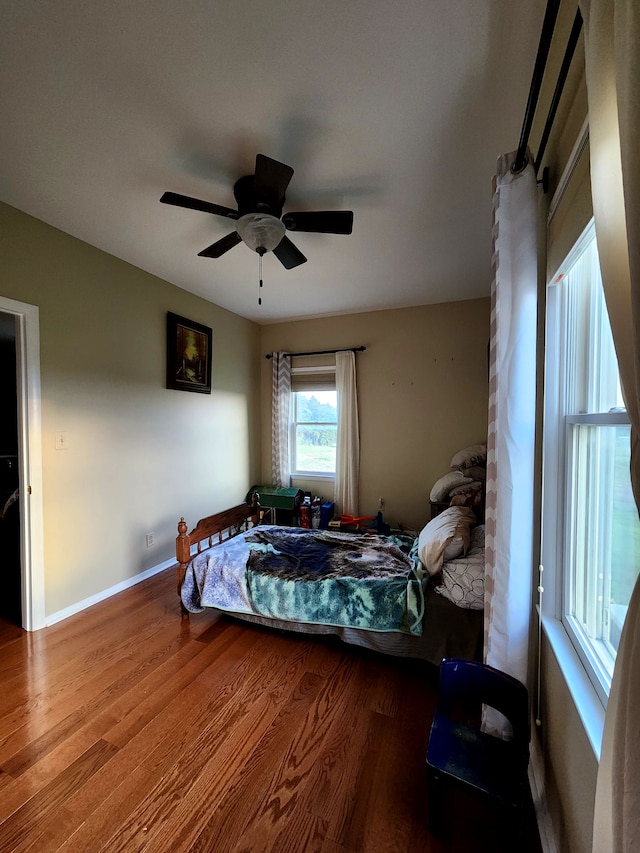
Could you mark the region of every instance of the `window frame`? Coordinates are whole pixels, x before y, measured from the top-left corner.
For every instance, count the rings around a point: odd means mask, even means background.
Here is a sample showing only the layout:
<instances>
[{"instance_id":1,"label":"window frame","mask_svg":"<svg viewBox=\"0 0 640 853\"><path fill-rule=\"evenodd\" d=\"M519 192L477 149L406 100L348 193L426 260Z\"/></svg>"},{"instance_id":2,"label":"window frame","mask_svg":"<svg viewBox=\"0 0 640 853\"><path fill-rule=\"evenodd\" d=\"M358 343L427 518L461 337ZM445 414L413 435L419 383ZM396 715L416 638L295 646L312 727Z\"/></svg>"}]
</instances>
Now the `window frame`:
<instances>
[{"instance_id":1,"label":"window frame","mask_svg":"<svg viewBox=\"0 0 640 853\"><path fill-rule=\"evenodd\" d=\"M596 236L592 219L547 285L545 376L543 436L543 493L541 569L551 576L551 582L545 584L542 612L543 624L559 660L576 659L590 685L577 688L586 715L599 726L600 713L591 700L585 701L586 694L593 690L602 715L607 704L611 681L609 672L592 649L595 643L581 635L580 623L570 614L571 554L572 541L569 532L573 508L569 478L577 473L571 455L574 444L573 432L582 425L601 427L629 425L627 411L618 409L602 412L565 413L564 405L570 396L562 382L573 382L568 370L569 349L561 339L567 323L560 289L555 287ZM598 736L591 738L596 754L600 751ZM575 663L566 665L576 674ZM563 375L570 377L563 381Z\"/></svg>"}]
</instances>

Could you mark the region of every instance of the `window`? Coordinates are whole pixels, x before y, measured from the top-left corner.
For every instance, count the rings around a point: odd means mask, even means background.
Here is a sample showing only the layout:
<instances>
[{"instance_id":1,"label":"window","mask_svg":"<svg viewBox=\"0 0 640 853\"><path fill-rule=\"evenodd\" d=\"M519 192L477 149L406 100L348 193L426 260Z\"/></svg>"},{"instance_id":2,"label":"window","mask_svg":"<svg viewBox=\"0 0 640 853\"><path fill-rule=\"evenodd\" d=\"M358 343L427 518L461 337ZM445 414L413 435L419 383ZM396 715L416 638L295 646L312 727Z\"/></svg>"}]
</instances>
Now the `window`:
<instances>
[{"instance_id":1,"label":"window","mask_svg":"<svg viewBox=\"0 0 640 853\"><path fill-rule=\"evenodd\" d=\"M314 390L312 381L307 378L305 390L292 391L291 418L291 475L310 475L334 477L336 466L337 417L337 393L335 389L322 388L323 383L318 383L321 387Z\"/></svg>"},{"instance_id":2,"label":"window","mask_svg":"<svg viewBox=\"0 0 640 853\"><path fill-rule=\"evenodd\" d=\"M622 397L616 357L603 293L594 230L591 223L549 287L547 303L547 331L545 415L543 564L548 568L558 567L555 609L602 702L606 705L620 633L638 570L640 554L640 526L630 484L630 426Z\"/></svg>"}]
</instances>

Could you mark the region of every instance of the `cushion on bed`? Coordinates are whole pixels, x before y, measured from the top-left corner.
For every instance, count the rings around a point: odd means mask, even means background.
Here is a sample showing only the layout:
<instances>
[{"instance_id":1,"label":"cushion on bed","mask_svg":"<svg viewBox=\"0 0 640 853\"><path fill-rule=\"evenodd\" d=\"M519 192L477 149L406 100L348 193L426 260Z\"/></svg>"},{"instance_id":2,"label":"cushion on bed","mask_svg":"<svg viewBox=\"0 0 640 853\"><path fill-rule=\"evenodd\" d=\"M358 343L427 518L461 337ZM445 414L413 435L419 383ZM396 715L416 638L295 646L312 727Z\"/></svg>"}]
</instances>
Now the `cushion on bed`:
<instances>
[{"instance_id":1,"label":"cushion on bed","mask_svg":"<svg viewBox=\"0 0 640 853\"><path fill-rule=\"evenodd\" d=\"M486 444L476 444L467 447L461 450L452 457L450 464L451 469L459 469L463 470L473 466L482 465L486 464L487 448Z\"/></svg>"},{"instance_id":2,"label":"cushion on bed","mask_svg":"<svg viewBox=\"0 0 640 853\"><path fill-rule=\"evenodd\" d=\"M452 559L466 552L470 543L470 530L477 522L476 516L470 508L461 506L454 506L447 509L431 520L422 530L419 535L418 546L418 553L421 561L430 575L437 574L441 569L445 559Z\"/></svg>"},{"instance_id":3,"label":"cushion on bed","mask_svg":"<svg viewBox=\"0 0 640 853\"><path fill-rule=\"evenodd\" d=\"M483 609L484 603L485 554L484 549L484 525L479 525L472 530L470 545L466 555L444 562L442 569L441 584L436 587L436 592L460 607L467 609L479 610Z\"/></svg>"},{"instance_id":4,"label":"cushion on bed","mask_svg":"<svg viewBox=\"0 0 640 853\"><path fill-rule=\"evenodd\" d=\"M450 490L463 484L472 482L472 479L467 477L460 471L452 471L439 478L433 486L430 493L430 501L439 502L446 500L449 496Z\"/></svg>"},{"instance_id":5,"label":"cushion on bed","mask_svg":"<svg viewBox=\"0 0 640 853\"><path fill-rule=\"evenodd\" d=\"M463 483L454 487L450 492L450 497L453 497L457 495L469 495L481 491L484 485L483 481L473 480L468 480L468 482Z\"/></svg>"},{"instance_id":6,"label":"cushion on bed","mask_svg":"<svg viewBox=\"0 0 640 853\"><path fill-rule=\"evenodd\" d=\"M475 480L485 481L486 477L486 465L478 465L465 468L463 472L466 477L469 477Z\"/></svg>"}]
</instances>

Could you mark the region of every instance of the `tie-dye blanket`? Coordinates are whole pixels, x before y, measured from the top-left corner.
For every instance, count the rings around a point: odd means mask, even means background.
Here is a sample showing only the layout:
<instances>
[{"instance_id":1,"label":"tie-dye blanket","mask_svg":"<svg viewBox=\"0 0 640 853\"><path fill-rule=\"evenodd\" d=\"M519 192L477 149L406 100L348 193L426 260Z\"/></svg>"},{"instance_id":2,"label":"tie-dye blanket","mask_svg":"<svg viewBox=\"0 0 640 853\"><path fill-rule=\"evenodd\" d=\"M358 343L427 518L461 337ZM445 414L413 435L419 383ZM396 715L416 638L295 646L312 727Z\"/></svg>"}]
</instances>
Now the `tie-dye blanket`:
<instances>
[{"instance_id":1,"label":"tie-dye blanket","mask_svg":"<svg viewBox=\"0 0 640 853\"><path fill-rule=\"evenodd\" d=\"M422 572L414 538L347 534L339 532L270 526L261 526L194 556L187 569L181 591L182 601L189 611L198 612L207 607L292 621L421 635L424 604Z\"/></svg>"},{"instance_id":2,"label":"tie-dye blanket","mask_svg":"<svg viewBox=\"0 0 640 853\"><path fill-rule=\"evenodd\" d=\"M380 631L399 631L420 636L424 602L421 572L410 555L414 540L410 537L386 537L294 528L273 527L252 530L246 538L250 551L246 572L247 587L250 600L255 613L272 618L345 626Z\"/></svg>"}]
</instances>

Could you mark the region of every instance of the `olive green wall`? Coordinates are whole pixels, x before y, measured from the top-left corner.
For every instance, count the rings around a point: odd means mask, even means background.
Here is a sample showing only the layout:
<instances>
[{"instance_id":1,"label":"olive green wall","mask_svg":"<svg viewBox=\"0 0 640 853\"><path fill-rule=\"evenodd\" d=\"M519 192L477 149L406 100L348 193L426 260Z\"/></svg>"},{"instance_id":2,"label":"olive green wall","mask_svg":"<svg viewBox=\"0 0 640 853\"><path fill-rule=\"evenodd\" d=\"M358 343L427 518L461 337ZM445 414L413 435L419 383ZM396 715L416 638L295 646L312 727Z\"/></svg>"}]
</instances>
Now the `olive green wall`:
<instances>
[{"instance_id":1,"label":"olive green wall","mask_svg":"<svg viewBox=\"0 0 640 853\"><path fill-rule=\"evenodd\" d=\"M0 203L0 296L39 306L41 355L45 604L47 616L70 607L173 557L177 523L181 514L193 525L200 517L243 500L248 486L260 473L260 327ZM211 396L165 389L166 325L167 310L213 327L213 387ZM55 450L55 434L66 432L69 449ZM145 533L154 533L154 546L145 548Z\"/></svg>"},{"instance_id":2,"label":"olive green wall","mask_svg":"<svg viewBox=\"0 0 640 853\"><path fill-rule=\"evenodd\" d=\"M278 324L262 327L263 355L275 351L300 352L366 346L366 351L356 355L361 450L360 457L360 513L375 516L380 496L385 499L385 520L418 529L429 519L429 493L434 482L448 471L452 454L472 443L486 442L488 402L487 346L489 337L489 298ZM271 361L263 358L262 382L263 418L263 480L270 483L271 458L270 401ZM333 498L333 484L294 481L295 485Z\"/></svg>"}]
</instances>

